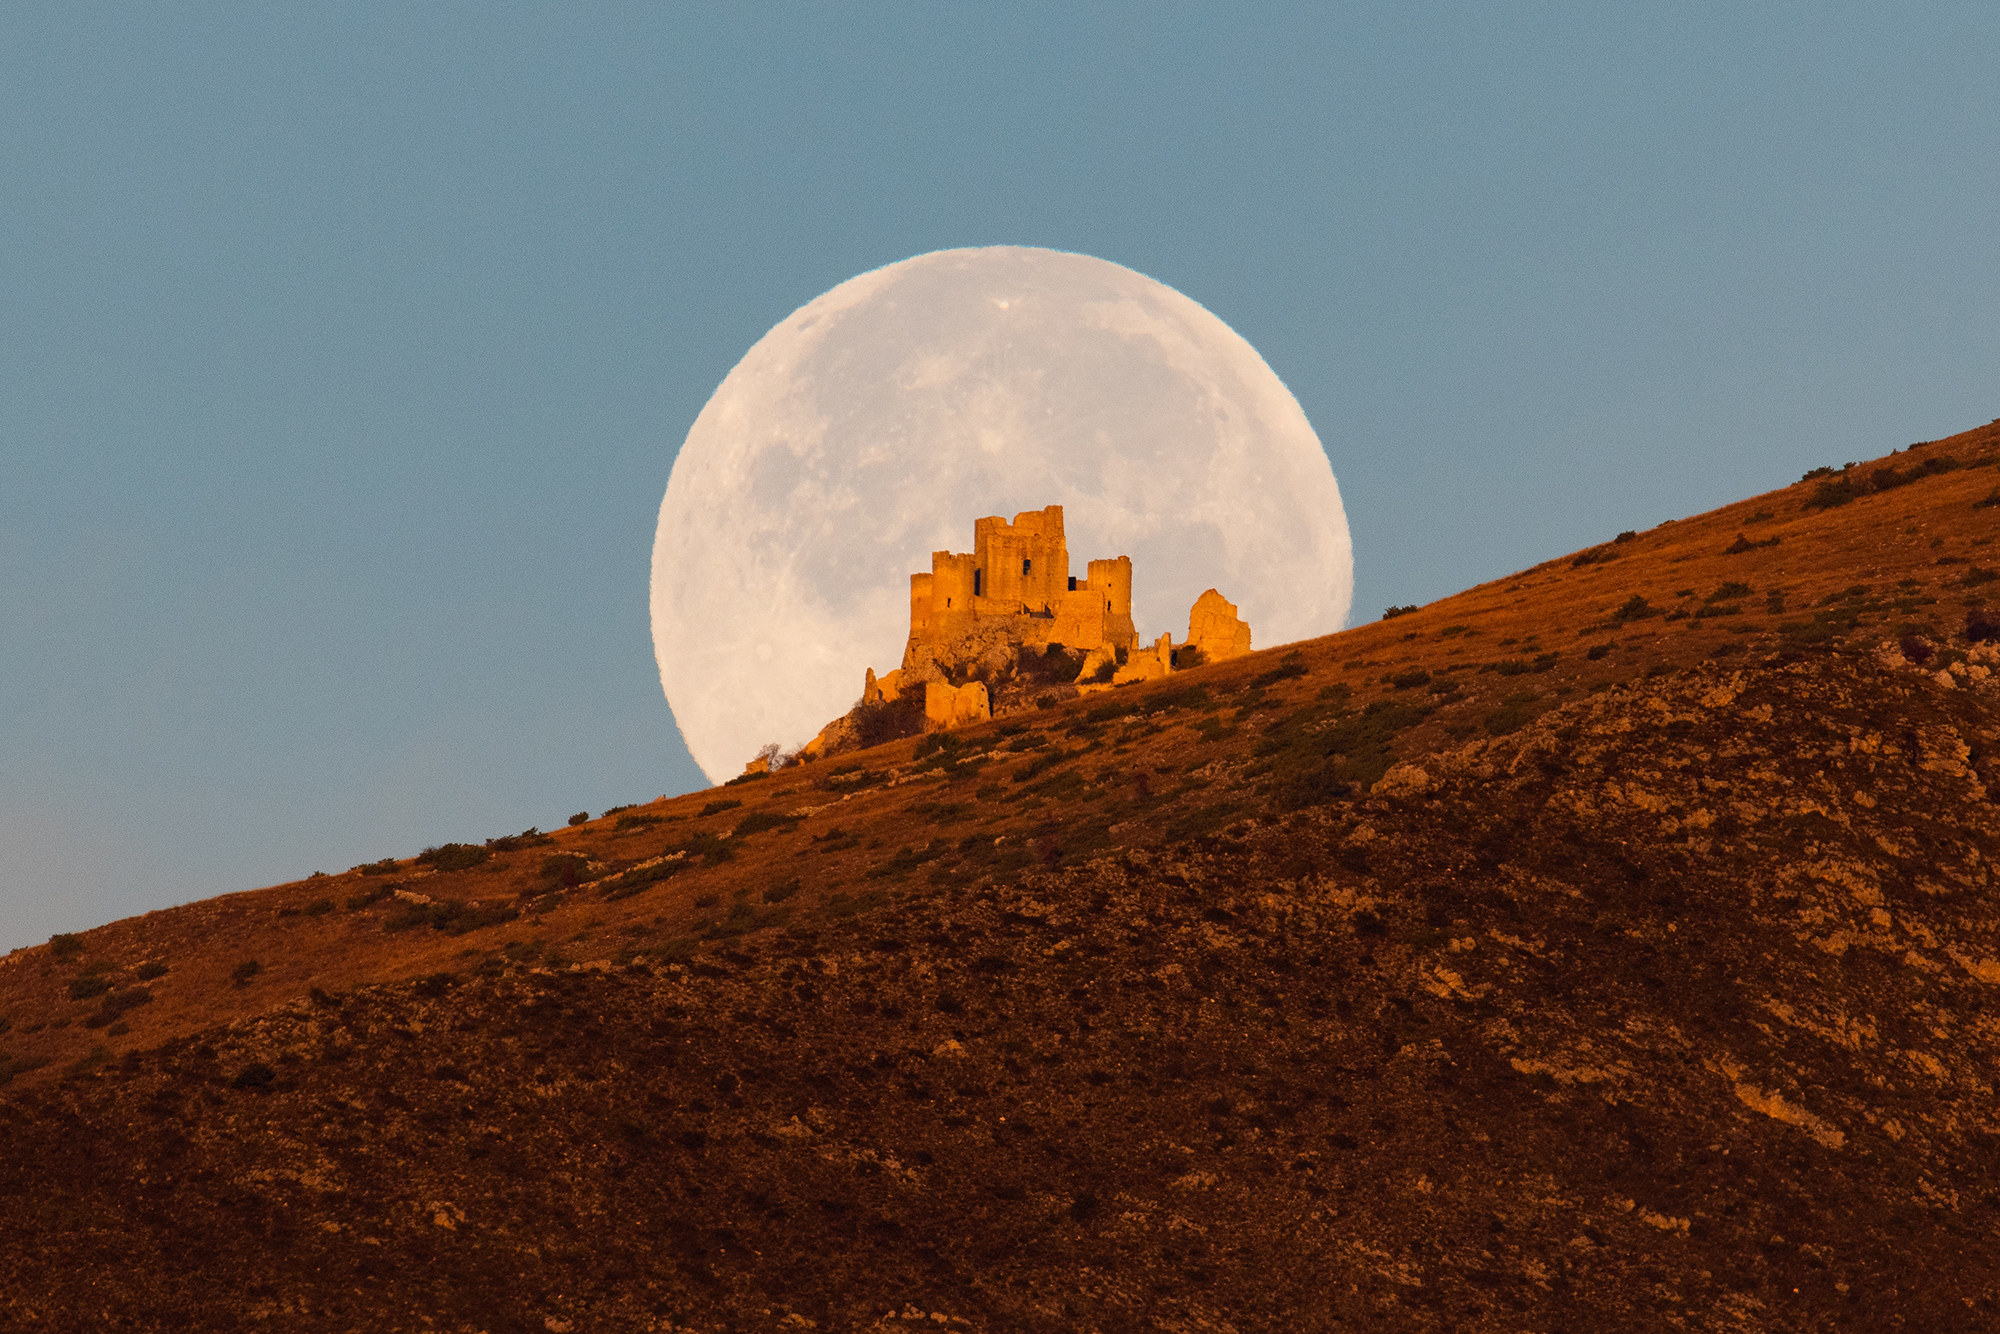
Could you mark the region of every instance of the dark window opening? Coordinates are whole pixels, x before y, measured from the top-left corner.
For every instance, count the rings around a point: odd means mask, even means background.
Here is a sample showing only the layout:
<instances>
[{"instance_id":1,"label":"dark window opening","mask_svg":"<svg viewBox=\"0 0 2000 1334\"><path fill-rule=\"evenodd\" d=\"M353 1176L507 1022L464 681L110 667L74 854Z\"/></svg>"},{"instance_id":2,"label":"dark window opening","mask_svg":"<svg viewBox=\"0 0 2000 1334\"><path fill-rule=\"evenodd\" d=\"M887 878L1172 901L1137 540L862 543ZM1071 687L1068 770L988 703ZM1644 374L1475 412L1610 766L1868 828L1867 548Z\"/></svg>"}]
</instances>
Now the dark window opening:
<instances>
[{"instance_id":1,"label":"dark window opening","mask_svg":"<svg viewBox=\"0 0 2000 1334\"><path fill-rule=\"evenodd\" d=\"M1068 589L1071 591L1075 591L1077 584L1076 578L1073 576L1068 577Z\"/></svg>"},{"instance_id":2,"label":"dark window opening","mask_svg":"<svg viewBox=\"0 0 2000 1334\"><path fill-rule=\"evenodd\" d=\"M1032 563L1031 559L1024 559L1022 563L1022 574L1025 576L1030 572Z\"/></svg>"},{"instance_id":3,"label":"dark window opening","mask_svg":"<svg viewBox=\"0 0 2000 1334\"><path fill-rule=\"evenodd\" d=\"M983 571L975 570L974 581L974 592L975 596L980 596L982 592L983 576Z\"/></svg>"}]
</instances>

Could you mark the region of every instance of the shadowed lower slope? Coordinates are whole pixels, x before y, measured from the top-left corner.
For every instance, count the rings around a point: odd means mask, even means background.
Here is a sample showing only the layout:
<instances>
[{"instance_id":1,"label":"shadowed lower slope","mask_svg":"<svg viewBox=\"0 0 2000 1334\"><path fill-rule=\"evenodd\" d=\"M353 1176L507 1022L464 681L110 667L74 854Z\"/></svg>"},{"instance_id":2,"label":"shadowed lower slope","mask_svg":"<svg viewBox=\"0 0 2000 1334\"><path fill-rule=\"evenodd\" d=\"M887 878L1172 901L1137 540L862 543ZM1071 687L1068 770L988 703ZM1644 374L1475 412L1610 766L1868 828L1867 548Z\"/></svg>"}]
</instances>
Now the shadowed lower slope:
<instances>
[{"instance_id":1,"label":"shadowed lower slope","mask_svg":"<svg viewBox=\"0 0 2000 1334\"><path fill-rule=\"evenodd\" d=\"M103 928L66 953L22 951L0 974L17 1076L0 1109L0 1309L9 1327L543 1330L869 1328L1071 1329L1988 1327L2000 1313L1996 1115L2000 704L1981 633L1993 434L1949 442L1959 466L1830 498L1814 483L1563 560L1395 620L1002 726L647 807L557 835L257 892Z\"/></svg>"}]
</instances>

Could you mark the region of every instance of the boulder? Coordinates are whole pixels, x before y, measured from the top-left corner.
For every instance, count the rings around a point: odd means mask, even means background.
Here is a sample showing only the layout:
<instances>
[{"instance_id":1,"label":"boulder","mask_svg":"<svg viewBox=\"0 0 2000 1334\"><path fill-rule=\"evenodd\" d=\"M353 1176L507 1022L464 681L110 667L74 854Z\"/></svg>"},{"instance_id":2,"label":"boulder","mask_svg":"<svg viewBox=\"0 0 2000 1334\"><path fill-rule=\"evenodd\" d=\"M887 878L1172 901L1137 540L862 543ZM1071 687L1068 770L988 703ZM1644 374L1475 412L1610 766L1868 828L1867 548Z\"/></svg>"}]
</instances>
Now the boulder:
<instances>
[{"instance_id":1,"label":"boulder","mask_svg":"<svg viewBox=\"0 0 2000 1334\"><path fill-rule=\"evenodd\" d=\"M925 684L925 716L927 730L942 730L987 720L992 716L988 692L984 682L974 681L962 686L954 686L944 681L930 681Z\"/></svg>"}]
</instances>

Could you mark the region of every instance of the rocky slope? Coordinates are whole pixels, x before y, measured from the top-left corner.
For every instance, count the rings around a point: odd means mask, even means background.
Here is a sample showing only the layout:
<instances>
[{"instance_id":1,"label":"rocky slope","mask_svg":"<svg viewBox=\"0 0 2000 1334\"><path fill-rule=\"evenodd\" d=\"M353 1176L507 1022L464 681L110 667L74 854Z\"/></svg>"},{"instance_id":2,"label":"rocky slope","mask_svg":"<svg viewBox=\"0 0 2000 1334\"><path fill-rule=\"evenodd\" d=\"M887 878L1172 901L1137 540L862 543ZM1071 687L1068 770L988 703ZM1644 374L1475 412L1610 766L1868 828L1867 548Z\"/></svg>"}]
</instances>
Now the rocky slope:
<instances>
[{"instance_id":1,"label":"rocky slope","mask_svg":"<svg viewBox=\"0 0 2000 1334\"><path fill-rule=\"evenodd\" d=\"M0 962L0 1043L13 1076L0 1109L0 1324L9 1328L418 1330L1991 1328L2000 1317L2000 1011L2000 697L1991 617L1996 437L1992 427L1569 557L1389 621L972 730L617 813L555 835L500 839L137 918Z\"/></svg>"}]
</instances>

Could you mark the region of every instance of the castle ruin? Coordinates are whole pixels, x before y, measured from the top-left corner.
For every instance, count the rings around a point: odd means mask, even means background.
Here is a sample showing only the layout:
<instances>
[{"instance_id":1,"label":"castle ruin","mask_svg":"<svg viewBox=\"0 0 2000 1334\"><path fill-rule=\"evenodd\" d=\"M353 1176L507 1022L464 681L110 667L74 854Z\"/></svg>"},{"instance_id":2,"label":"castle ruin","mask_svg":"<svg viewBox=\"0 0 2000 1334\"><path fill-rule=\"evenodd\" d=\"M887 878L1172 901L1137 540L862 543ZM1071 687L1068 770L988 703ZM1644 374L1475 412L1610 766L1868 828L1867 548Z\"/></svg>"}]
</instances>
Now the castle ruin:
<instances>
[{"instance_id":1,"label":"castle ruin","mask_svg":"<svg viewBox=\"0 0 2000 1334\"><path fill-rule=\"evenodd\" d=\"M1180 666L1238 656L1250 651L1250 628L1216 590L1210 589L1191 607L1188 640L1176 646L1168 633L1142 648L1131 614L1133 571L1129 556L1090 560L1082 579L1072 575L1060 504L1006 518L993 516L976 519L972 553L933 552L930 571L913 573L910 582L910 628L901 664L881 677L868 669L858 710L899 702L922 687L924 729L941 731L994 716L996 688L1015 679L1022 662L1083 661L1073 678L1057 683L1065 693L1089 693L1166 675ZM830 725L800 753L807 758L851 748L858 734L852 713ZM1071 656L1049 658L1058 649Z\"/></svg>"}]
</instances>

